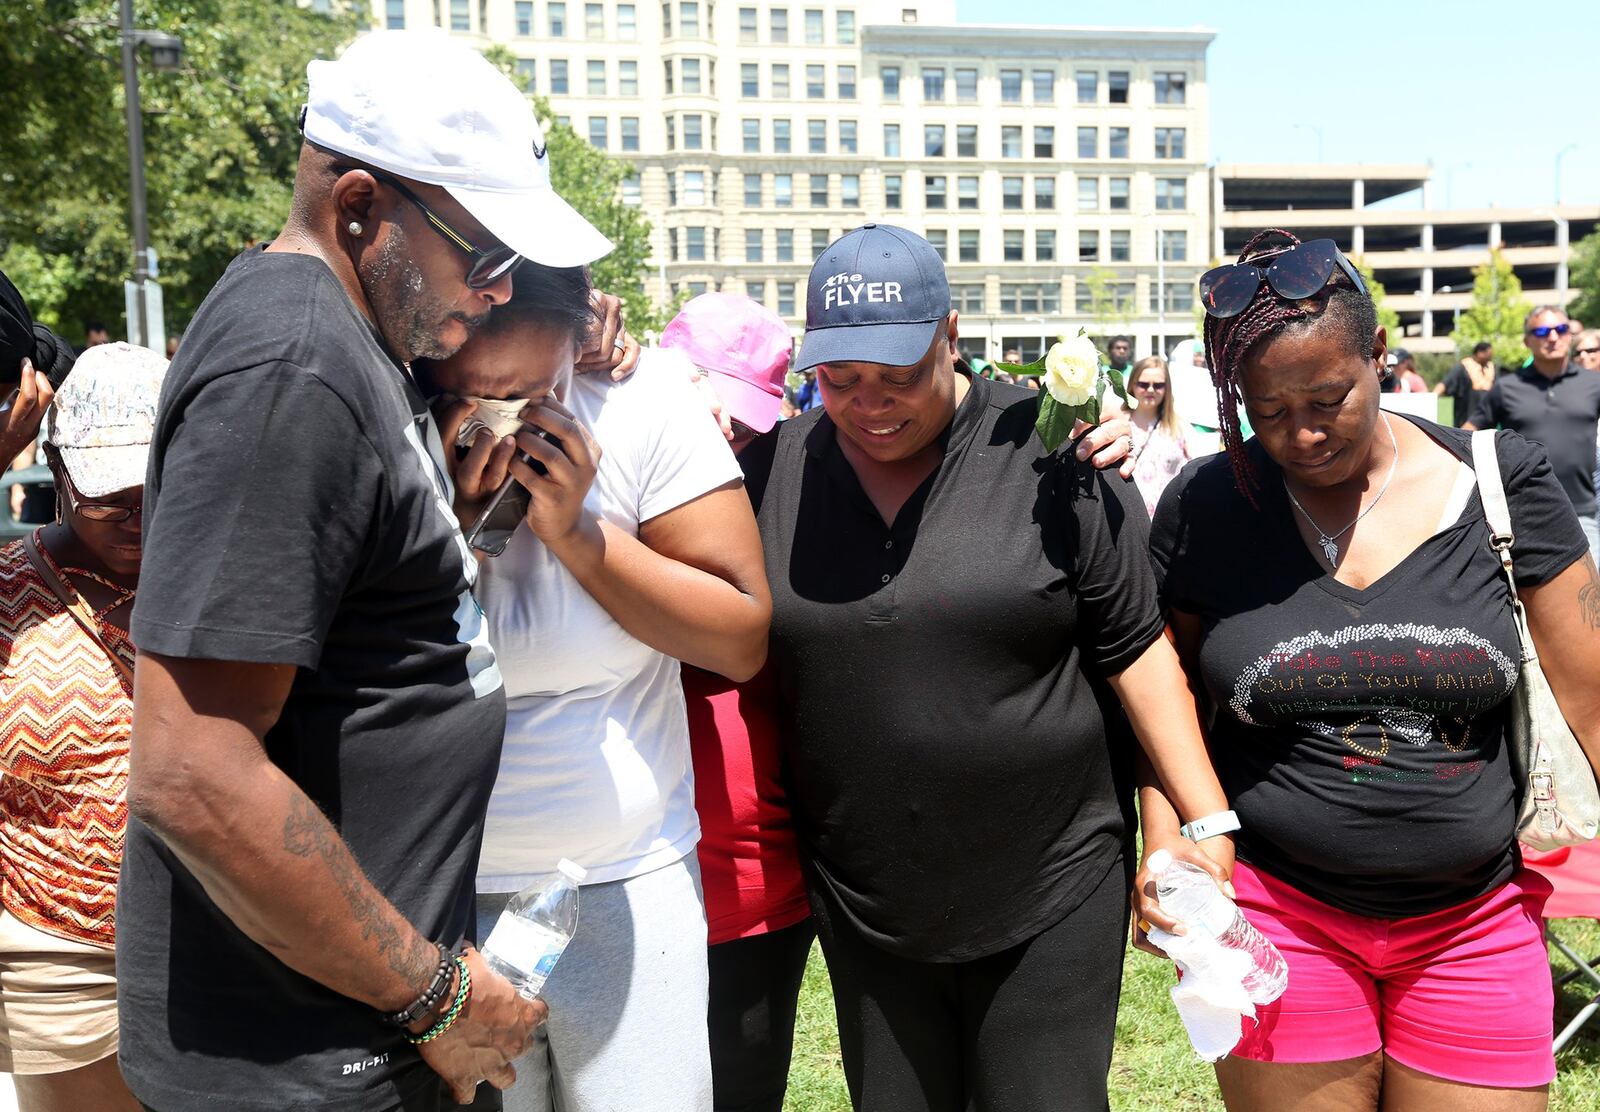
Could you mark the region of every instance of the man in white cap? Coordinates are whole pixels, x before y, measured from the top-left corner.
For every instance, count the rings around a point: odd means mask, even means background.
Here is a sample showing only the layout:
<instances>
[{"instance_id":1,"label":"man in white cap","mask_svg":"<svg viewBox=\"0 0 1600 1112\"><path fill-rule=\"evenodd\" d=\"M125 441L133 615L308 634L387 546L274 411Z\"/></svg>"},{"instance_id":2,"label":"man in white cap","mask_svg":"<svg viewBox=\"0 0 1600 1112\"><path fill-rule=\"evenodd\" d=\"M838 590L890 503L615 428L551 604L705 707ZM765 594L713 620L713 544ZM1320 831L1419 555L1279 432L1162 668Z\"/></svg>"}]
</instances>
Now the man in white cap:
<instances>
[{"instance_id":1,"label":"man in white cap","mask_svg":"<svg viewBox=\"0 0 1600 1112\"><path fill-rule=\"evenodd\" d=\"M501 680L472 591L477 568L457 529L439 437L408 367L412 359L450 355L509 293L520 257L562 267L589 263L611 245L551 191L543 136L523 95L476 52L434 32L377 32L356 41L338 61L313 61L292 210L278 238L237 258L202 306L167 377L146 486L144 569L132 630L139 649L128 832L117 920L123 1071L136 1097L155 1110L435 1110L450 1096L466 1102L481 1079L503 1088L545 1007L522 999L463 940L473 916L473 875L505 720Z\"/></svg>"}]
</instances>

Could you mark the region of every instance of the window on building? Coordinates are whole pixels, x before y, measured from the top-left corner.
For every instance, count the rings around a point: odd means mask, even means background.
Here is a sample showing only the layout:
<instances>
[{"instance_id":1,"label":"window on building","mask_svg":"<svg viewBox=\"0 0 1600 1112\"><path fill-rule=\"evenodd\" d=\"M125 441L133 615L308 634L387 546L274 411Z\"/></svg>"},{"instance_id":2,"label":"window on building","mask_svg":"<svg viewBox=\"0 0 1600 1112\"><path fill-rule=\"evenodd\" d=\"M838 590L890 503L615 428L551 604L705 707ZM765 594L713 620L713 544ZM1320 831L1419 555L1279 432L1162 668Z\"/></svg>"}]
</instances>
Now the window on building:
<instances>
[{"instance_id":1,"label":"window on building","mask_svg":"<svg viewBox=\"0 0 1600 1112\"><path fill-rule=\"evenodd\" d=\"M598 150L606 150L608 146L608 121L605 116L589 117L588 126L588 136L590 144Z\"/></svg>"},{"instance_id":2,"label":"window on building","mask_svg":"<svg viewBox=\"0 0 1600 1112\"><path fill-rule=\"evenodd\" d=\"M836 12L836 42L840 45L853 45L856 41L856 33L855 12L848 10L841 10Z\"/></svg>"},{"instance_id":3,"label":"window on building","mask_svg":"<svg viewBox=\"0 0 1600 1112\"><path fill-rule=\"evenodd\" d=\"M945 176L939 175L925 176L925 208L932 210L944 210L947 206L947 180Z\"/></svg>"},{"instance_id":4,"label":"window on building","mask_svg":"<svg viewBox=\"0 0 1600 1112\"><path fill-rule=\"evenodd\" d=\"M703 149L703 117L698 114L690 114L682 116L683 132L683 150L698 150Z\"/></svg>"},{"instance_id":5,"label":"window on building","mask_svg":"<svg viewBox=\"0 0 1600 1112\"><path fill-rule=\"evenodd\" d=\"M926 237L941 261L948 262L948 231L941 229L927 230Z\"/></svg>"},{"instance_id":6,"label":"window on building","mask_svg":"<svg viewBox=\"0 0 1600 1112\"><path fill-rule=\"evenodd\" d=\"M791 121L787 119L776 119L772 121L773 133L773 153L784 154L791 154Z\"/></svg>"},{"instance_id":7,"label":"window on building","mask_svg":"<svg viewBox=\"0 0 1600 1112\"><path fill-rule=\"evenodd\" d=\"M1128 211L1130 207L1130 179L1123 177L1113 177L1108 180L1108 206L1111 211Z\"/></svg>"},{"instance_id":8,"label":"window on building","mask_svg":"<svg viewBox=\"0 0 1600 1112\"><path fill-rule=\"evenodd\" d=\"M967 210L977 210L979 206L979 178L975 176L963 176L957 178L957 185L958 209Z\"/></svg>"},{"instance_id":9,"label":"window on building","mask_svg":"<svg viewBox=\"0 0 1600 1112\"><path fill-rule=\"evenodd\" d=\"M887 101L898 100L900 95L900 83L901 71L899 66L882 66L879 71L883 99Z\"/></svg>"},{"instance_id":10,"label":"window on building","mask_svg":"<svg viewBox=\"0 0 1600 1112\"><path fill-rule=\"evenodd\" d=\"M1173 282L1169 281L1161 285L1151 284L1151 311L1158 311L1158 302L1165 302L1159 308L1168 314L1179 313L1191 313L1194 308L1194 286L1188 281Z\"/></svg>"},{"instance_id":11,"label":"window on building","mask_svg":"<svg viewBox=\"0 0 1600 1112\"><path fill-rule=\"evenodd\" d=\"M1024 179L1019 176L1002 178L1002 197L1004 210L1022 210L1024 206Z\"/></svg>"},{"instance_id":12,"label":"window on building","mask_svg":"<svg viewBox=\"0 0 1600 1112\"><path fill-rule=\"evenodd\" d=\"M886 209L899 210L902 206L903 178L898 174L884 175L884 201Z\"/></svg>"},{"instance_id":13,"label":"window on building","mask_svg":"<svg viewBox=\"0 0 1600 1112\"><path fill-rule=\"evenodd\" d=\"M977 158L978 132L978 127L974 124L957 125L956 131L957 137L957 156L965 158Z\"/></svg>"},{"instance_id":14,"label":"window on building","mask_svg":"<svg viewBox=\"0 0 1600 1112\"><path fill-rule=\"evenodd\" d=\"M838 131L838 144L839 152L843 154L855 154L859 152L858 131L857 120L840 120L837 125Z\"/></svg>"},{"instance_id":15,"label":"window on building","mask_svg":"<svg viewBox=\"0 0 1600 1112\"><path fill-rule=\"evenodd\" d=\"M954 79L956 91L956 99L958 103L976 103L978 96L978 69L969 67L959 67L954 70Z\"/></svg>"},{"instance_id":16,"label":"window on building","mask_svg":"<svg viewBox=\"0 0 1600 1112\"><path fill-rule=\"evenodd\" d=\"M745 98L758 98L760 94L760 68L758 63L741 63L741 96Z\"/></svg>"},{"instance_id":17,"label":"window on building","mask_svg":"<svg viewBox=\"0 0 1600 1112\"><path fill-rule=\"evenodd\" d=\"M1125 71L1110 71L1107 75L1108 103L1115 104L1127 104L1129 97L1129 73Z\"/></svg>"},{"instance_id":18,"label":"window on building","mask_svg":"<svg viewBox=\"0 0 1600 1112\"><path fill-rule=\"evenodd\" d=\"M663 72L664 88L666 93L671 94L675 92L674 77L674 67L673 60L669 58L663 60Z\"/></svg>"},{"instance_id":19,"label":"window on building","mask_svg":"<svg viewBox=\"0 0 1600 1112\"><path fill-rule=\"evenodd\" d=\"M702 226L685 228L685 261L706 261L706 229Z\"/></svg>"},{"instance_id":20,"label":"window on building","mask_svg":"<svg viewBox=\"0 0 1600 1112\"><path fill-rule=\"evenodd\" d=\"M470 10L468 0L451 0L450 7L450 30L464 32L470 30Z\"/></svg>"},{"instance_id":21,"label":"window on building","mask_svg":"<svg viewBox=\"0 0 1600 1112\"><path fill-rule=\"evenodd\" d=\"M681 204L701 207L707 203L706 180L706 172L699 170L694 171L684 171L682 175L683 183L681 194Z\"/></svg>"},{"instance_id":22,"label":"window on building","mask_svg":"<svg viewBox=\"0 0 1600 1112\"><path fill-rule=\"evenodd\" d=\"M760 153L760 120L747 118L741 121L742 137L742 153Z\"/></svg>"},{"instance_id":23,"label":"window on building","mask_svg":"<svg viewBox=\"0 0 1600 1112\"><path fill-rule=\"evenodd\" d=\"M640 148L640 121L638 116L625 116L620 118L620 143L622 152L638 152Z\"/></svg>"},{"instance_id":24,"label":"window on building","mask_svg":"<svg viewBox=\"0 0 1600 1112\"><path fill-rule=\"evenodd\" d=\"M1053 159L1055 147L1055 128L1051 126L1036 126L1033 130L1033 137L1034 157L1042 159Z\"/></svg>"},{"instance_id":25,"label":"window on building","mask_svg":"<svg viewBox=\"0 0 1600 1112\"><path fill-rule=\"evenodd\" d=\"M943 102L945 98L945 70L941 67L933 67L925 66L920 69L923 86L923 101L928 102Z\"/></svg>"},{"instance_id":26,"label":"window on building","mask_svg":"<svg viewBox=\"0 0 1600 1112\"><path fill-rule=\"evenodd\" d=\"M1162 230L1160 234L1161 248L1161 258L1167 262L1187 262L1187 230Z\"/></svg>"},{"instance_id":27,"label":"window on building","mask_svg":"<svg viewBox=\"0 0 1600 1112\"><path fill-rule=\"evenodd\" d=\"M813 228L810 232L810 252L813 258L820 256L826 249L831 240L828 229L822 228Z\"/></svg>"},{"instance_id":28,"label":"window on building","mask_svg":"<svg viewBox=\"0 0 1600 1112\"><path fill-rule=\"evenodd\" d=\"M661 5L662 29L663 36L670 37L672 34L672 13L670 0L665 0Z\"/></svg>"},{"instance_id":29,"label":"window on building","mask_svg":"<svg viewBox=\"0 0 1600 1112\"><path fill-rule=\"evenodd\" d=\"M1020 262L1025 260L1025 232L1021 229L1005 229L1003 233L1003 261L1010 262Z\"/></svg>"},{"instance_id":30,"label":"window on building","mask_svg":"<svg viewBox=\"0 0 1600 1112\"><path fill-rule=\"evenodd\" d=\"M764 247L764 238L762 229L748 228L745 231L745 248L744 257L746 262L759 263L763 261Z\"/></svg>"},{"instance_id":31,"label":"window on building","mask_svg":"<svg viewBox=\"0 0 1600 1112\"><path fill-rule=\"evenodd\" d=\"M697 58L685 58L680 60L682 93L691 94L697 94L703 92L701 59Z\"/></svg>"},{"instance_id":32,"label":"window on building","mask_svg":"<svg viewBox=\"0 0 1600 1112\"><path fill-rule=\"evenodd\" d=\"M1014 314L1054 314L1060 312L1059 287L1056 283L1002 283L1000 289L1000 312Z\"/></svg>"},{"instance_id":33,"label":"window on building","mask_svg":"<svg viewBox=\"0 0 1600 1112\"><path fill-rule=\"evenodd\" d=\"M945 144L946 129L944 125L930 124L924 126L924 157L933 158L944 157L946 153Z\"/></svg>"},{"instance_id":34,"label":"window on building","mask_svg":"<svg viewBox=\"0 0 1600 1112\"><path fill-rule=\"evenodd\" d=\"M791 173L774 174L774 206L781 208L793 208L793 177Z\"/></svg>"},{"instance_id":35,"label":"window on building","mask_svg":"<svg viewBox=\"0 0 1600 1112\"><path fill-rule=\"evenodd\" d=\"M744 206L749 207L757 207L761 206L762 184L762 175L758 173L744 173L743 178L743 188Z\"/></svg>"},{"instance_id":36,"label":"window on building","mask_svg":"<svg viewBox=\"0 0 1600 1112\"><path fill-rule=\"evenodd\" d=\"M1035 229L1035 249L1034 258L1036 262L1045 262L1054 261L1056 257L1056 232L1052 229Z\"/></svg>"},{"instance_id":37,"label":"window on building","mask_svg":"<svg viewBox=\"0 0 1600 1112\"><path fill-rule=\"evenodd\" d=\"M620 96L637 96L639 92L638 83L638 62L634 60L621 60L619 64L618 91Z\"/></svg>"},{"instance_id":38,"label":"window on building","mask_svg":"<svg viewBox=\"0 0 1600 1112\"><path fill-rule=\"evenodd\" d=\"M897 158L901 156L901 130L899 124L884 124L883 137L883 153L886 158Z\"/></svg>"},{"instance_id":39,"label":"window on building","mask_svg":"<svg viewBox=\"0 0 1600 1112\"><path fill-rule=\"evenodd\" d=\"M808 120L808 153L817 154L825 154L827 147L826 135L827 127L826 120L818 119Z\"/></svg>"},{"instance_id":40,"label":"window on building","mask_svg":"<svg viewBox=\"0 0 1600 1112\"><path fill-rule=\"evenodd\" d=\"M777 262L794 262L794 230L789 228L775 229L775 256Z\"/></svg>"},{"instance_id":41,"label":"window on building","mask_svg":"<svg viewBox=\"0 0 1600 1112\"><path fill-rule=\"evenodd\" d=\"M999 73L1002 103L1022 103L1023 71L1019 69L1001 69Z\"/></svg>"},{"instance_id":42,"label":"window on building","mask_svg":"<svg viewBox=\"0 0 1600 1112\"><path fill-rule=\"evenodd\" d=\"M568 61L560 59L551 59L550 64L550 90L553 95L567 95L569 92Z\"/></svg>"},{"instance_id":43,"label":"window on building","mask_svg":"<svg viewBox=\"0 0 1600 1112\"><path fill-rule=\"evenodd\" d=\"M564 38L566 34L566 4L557 0L552 0L547 6L547 19L548 37L555 38Z\"/></svg>"},{"instance_id":44,"label":"window on building","mask_svg":"<svg viewBox=\"0 0 1600 1112\"><path fill-rule=\"evenodd\" d=\"M1079 104L1098 104L1098 73L1094 71L1080 70L1075 72L1076 92L1076 99Z\"/></svg>"},{"instance_id":45,"label":"window on building","mask_svg":"<svg viewBox=\"0 0 1600 1112\"><path fill-rule=\"evenodd\" d=\"M1181 105L1186 103L1186 75L1181 72L1158 72L1153 75L1155 99L1156 104L1168 104Z\"/></svg>"},{"instance_id":46,"label":"window on building","mask_svg":"<svg viewBox=\"0 0 1600 1112\"><path fill-rule=\"evenodd\" d=\"M775 99L786 99L790 97L790 70L788 64L774 63L771 69L771 96Z\"/></svg>"},{"instance_id":47,"label":"window on building","mask_svg":"<svg viewBox=\"0 0 1600 1112\"><path fill-rule=\"evenodd\" d=\"M1045 210L1054 210L1056 206L1056 181L1054 177L1039 176L1034 178L1034 204L1036 209Z\"/></svg>"},{"instance_id":48,"label":"window on building","mask_svg":"<svg viewBox=\"0 0 1600 1112\"><path fill-rule=\"evenodd\" d=\"M673 229L668 229L666 234L669 246L669 261L674 262L678 262L680 258L680 253L677 230Z\"/></svg>"},{"instance_id":49,"label":"window on building","mask_svg":"<svg viewBox=\"0 0 1600 1112\"><path fill-rule=\"evenodd\" d=\"M1099 209L1099 179L1092 177L1079 177L1077 181L1078 207L1079 211L1095 211Z\"/></svg>"},{"instance_id":50,"label":"window on building","mask_svg":"<svg viewBox=\"0 0 1600 1112\"><path fill-rule=\"evenodd\" d=\"M1186 157L1186 128L1178 128L1156 127L1155 132L1155 158L1160 159L1182 159Z\"/></svg>"},{"instance_id":51,"label":"window on building","mask_svg":"<svg viewBox=\"0 0 1600 1112\"><path fill-rule=\"evenodd\" d=\"M669 115L664 118L664 130L666 145L666 149L669 151L675 150L676 144L676 129L674 116ZM669 174L669 183L672 177Z\"/></svg>"},{"instance_id":52,"label":"window on building","mask_svg":"<svg viewBox=\"0 0 1600 1112\"><path fill-rule=\"evenodd\" d=\"M1178 178L1156 178L1155 183L1155 209L1163 211L1181 211L1186 210L1187 179Z\"/></svg>"},{"instance_id":53,"label":"window on building","mask_svg":"<svg viewBox=\"0 0 1600 1112\"><path fill-rule=\"evenodd\" d=\"M781 281L777 283L777 313L784 317L792 317L796 315L796 283Z\"/></svg>"},{"instance_id":54,"label":"window on building","mask_svg":"<svg viewBox=\"0 0 1600 1112\"><path fill-rule=\"evenodd\" d=\"M836 70L837 86L837 98L843 100L852 100L856 98L856 67L852 65L839 65Z\"/></svg>"},{"instance_id":55,"label":"window on building","mask_svg":"<svg viewBox=\"0 0 1600 1112\"><path fill-rule=\"evenodd\" d=\"M586 65L587 81L587 93L592 96L604 96L606 92L606 65L604 60L589 60ZM686 92L688 90L686 77Z\"/></svg>"},{"instance_id":56,"label":"window on building","mask_svg":"<svg viewBox=\"0 0 1600 1112\"><path fill-rule=\"evenodd\" d=\"M1003 158L1023 158L1023 145L1022 136L1023 130L1021 126L1006 125L1001 128L1001 153Z\"/></svg>"},{"instance_id":57,"label":"window on building","mask_svg":"<svg viewBox=\"0 0 1600 1112\"><path fill-rule=\"evenodd\" d=\"M599 3L585 3L585 31L586 37L592 40L601 40L605 37L604 18L604 6Z\"/></svg>"},{"instance_id":58,"label":"window on building","mask_svg":"<svg viewBox=\"0 0 1600 1112\"><path fill-rule=\"evenodd\" d=\"M1109 127L1108 132L1108 157L1115 159L1125 159L1129 157L1129 127Z\"/></svg>"},{"instance_id":59,"label":"window on building","mask_svg":"<svg viewBox=\"0 0 1600 1112\"><path fill-rule=\"evenodd\" d=\"M637 24L636 5L632 3L626 3L617 5L617 35L620 40L634 40L637 36Z\"/></svg>"},{"instance_id":60,"label":"window on building","mask_svg":"<svg viewBox=\"0 0 1600 1112\"><path fill-rule=\"evenodd\" d=\"M845 207L859 207L861 203L860 184L860 174L841 174L840 179L840 204Z\"/></svg>"},{"instance_id":61,"label":"window on building","mask_svg":"<svg viewBox=\"0 0 1600 1112\"><path fill-rule=\"evenodd\" d=\"M740 7L738 13L739 41L743 43L753 43L758 41L758 10L753 7Z\"/></svg>"},{"instance_id":62,"label":"window on building","mask_svg":"<svg viewBox=\"0 0 1600 1112\"><path fill-rule=\"evenodd\" d=\"M1050 69L1033 69L1031 75L1033 100L1035 104L1053 104L1055 97L1055 71Z\"/></svg>"},{"instance_id":63,"label":"window on building","mask_svg":"<svg viewBox=\"0 0 1600 1112\"><path fill-rule=\"evenodd\" d=\"M824 12L820 9L806 9L804 13L805 43L813 45L820 45L825 43L825 35Z\"/></svg>"},{"instance_id":64,"label":"window on building","mask_svg":"<svg viewBox=\"0 0 1600 1112\"><path fill-rule=\"evenodd\" d=\"M1100 254L1099 248L1100 242L1100 234L1098 230L1090 229L1080 229L1078 235L1078 262L1098 262Z\"/></svg>"},{"instance_id":65,"label":"window on building","mask_svg":"<svg viewBox=\"0 0 1600 1112\"><path fill-rule=\"evenodd\" d=\"M1108 262L1131 262L1131 230L1125 229L1111 229L1109 234Z\"/></svg>"},{"instance_id":66,"label":"window on building","mask_svg":"<svg viewBox=\"0 0 1600 1112\"><path fill-rule=\"evenodd\" d=\"M537 65L535 59L522 58L517 60L516 69L518 83L525 92L537 92Z\"/></svg>"},{"instance_id":67,"label":"window on building","mask_svg":"<svg viewBox=\"0 0 1600 1112\"><path fill-rule=\"evenodd\" d=\"M950 285L952 308L963 314L984 314L985 294L983 283L963 283Z\"/></svg>"},{"instance_id":68,"label":"window on building","mask_svg":"<svg viewBox=\"0 0 1600 1112\"><path fill-rule=\"evenodd\" d=\"M773 8L769 14L769 24L770 42L775 43L788 43L788 10L781 8Z\"/></svg>"},{"instance_id":69,"label":"window on building","mask_svg":"<svg viewBox=\"0 0 1600 1112\"><path fill-rule=\"evenodd\" d=\"M642 203L640 174L636 171L630 171L622 180L622 200L625 205L638 206Z\"/></svg>"},{"instance_id":70,"label":"window on building","mask_svg":"<svg viewBox=\"0 0 1600 1112\"><path fill-rule=\"evenodd\" d=\"M808 99L824 99L826 95L825 76L825 67L821 65L806 65L806 95Z\"/></svg>"},{"instance_id":71,"label":"window on building","mask_svg":"<svg viewBox=\"0 0 1600 1112\"><path fill-rule=\"evenodd\" d=\"M1098 129L1094 127L1081 127L1077 127L1077 154L1080 159L1093 159L1098 157Z\"/></svg>"},{"instance_id":72,"label":"window on building","mask_svg":"<svg viewBox=\"0 0 1600 1112\"><path fill-rule=\"evenodd\" d=\"M386 0L386 20L385 25L387 29L405 29L405 0ZM525 0L517 5L519 18L523 7L528 8L530 22L532 3ZM532 31L524 29L519 29L519 34L527 35Z\"/></svg>"},{"instance_id":73,"label":"window on building","mask_svg":"<svg viewBox=\"0 0 1600 1112\"><path fill-rule=\"evenodd\" d=\"M765 304L766 290L764 281L756 280L750 280L745 283L745 293L747 297L759 304Z\"/></svg>"},{"instance_id":74,"label":"window on building","mask_svg":"<svg viewBox=\"0 0 1600 1112\"><path fill-rule=\"evenodd\" d=\"M814 173L809 175L809 196L811 208L827 208L829 203L829 188L828 175L824 173Z\"/></svg>"},{"instance_id":75,"label":"window on building","mask_svg":"<svg viewBox=\"0 0 1600 1112\"><path fill-rule=\"evenodd\" d=\"M679 35L690 37L698 37L700 33L700 8L698 0L682 0L679 4Z\"/></svg>"},{"instance_id":76,"label":"window on building","mask_svg":"<svg viewBox=\"0 0 1600 1112\"><path fill-rule=\"evenodd\" d=\"M958 252L957 261L965 263L975 263L979 261L980 243L980 231L976 229L963 229L958 232Z\"/></svg>"}]
</instances>

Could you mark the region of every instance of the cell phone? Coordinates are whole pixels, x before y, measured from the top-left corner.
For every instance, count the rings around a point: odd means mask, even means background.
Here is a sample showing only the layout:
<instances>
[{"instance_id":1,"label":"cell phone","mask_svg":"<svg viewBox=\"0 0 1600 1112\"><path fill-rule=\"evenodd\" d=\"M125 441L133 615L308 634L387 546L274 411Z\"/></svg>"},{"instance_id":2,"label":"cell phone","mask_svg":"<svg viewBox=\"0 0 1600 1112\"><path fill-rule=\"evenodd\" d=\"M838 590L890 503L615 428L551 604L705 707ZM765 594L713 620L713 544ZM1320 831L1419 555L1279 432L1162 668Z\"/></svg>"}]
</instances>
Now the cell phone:
<instances>
[{"instance_id":1,"label":"cell phone","mask_svg":"<svg viewBox=\"0 0 1600 1112\"><path fill-rule=\"evenodd\" d=\"M531 501L531 496L527 489L513 477L509 475L491 497L485 507L466 534L467 543L472 550L482 552L491 557L497 557L504 552L511 538L525 518ZM548 471L544 464L526 453L519 453L522 461L530 466L536 474L545 475ZM529 430L559 449L563 448L561 440L541 428L536 427Z\"/></svg>"}]
</instances>

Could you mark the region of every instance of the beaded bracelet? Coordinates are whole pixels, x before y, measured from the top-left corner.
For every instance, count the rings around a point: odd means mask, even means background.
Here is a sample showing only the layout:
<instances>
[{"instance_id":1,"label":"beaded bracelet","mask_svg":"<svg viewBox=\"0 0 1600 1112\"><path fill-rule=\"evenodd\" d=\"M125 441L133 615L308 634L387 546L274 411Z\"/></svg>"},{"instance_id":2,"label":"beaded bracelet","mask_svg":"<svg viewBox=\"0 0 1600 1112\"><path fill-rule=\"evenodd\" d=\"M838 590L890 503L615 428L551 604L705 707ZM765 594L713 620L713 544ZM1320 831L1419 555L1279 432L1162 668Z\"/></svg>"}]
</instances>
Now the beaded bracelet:
<instances>
[{"instance_id":1,"label":"beaded bracelet","mask_svg":"<svg viewBox=\"0 0 1600 1112\"><path fill-rule=\"evenodd\" d=\"M421 1045L437 1039L449 1030L457 1020L470 999L472 985L470 973L463 957L455 956L453 960L459 972L459 982L457 994L451 1007L436 1023L421 1035L406 1034L407 1041L413 1045Z\"/></svg>"},{"instance_id":2,"label":"beaded bracelet","mask_svg":"<svg viewBox=\"0 0 1600 1112\"><path fill-rule=\"evenodd\" d=\"M423 1017L435 1011L449 987L450 975L453 968L453 952L442 943L435 943L439 953L439 966L425 991L405 1009L395 1012L381 1014L383 1023L397 1027L409 1027Z\"/></svg>"}]
</instances>

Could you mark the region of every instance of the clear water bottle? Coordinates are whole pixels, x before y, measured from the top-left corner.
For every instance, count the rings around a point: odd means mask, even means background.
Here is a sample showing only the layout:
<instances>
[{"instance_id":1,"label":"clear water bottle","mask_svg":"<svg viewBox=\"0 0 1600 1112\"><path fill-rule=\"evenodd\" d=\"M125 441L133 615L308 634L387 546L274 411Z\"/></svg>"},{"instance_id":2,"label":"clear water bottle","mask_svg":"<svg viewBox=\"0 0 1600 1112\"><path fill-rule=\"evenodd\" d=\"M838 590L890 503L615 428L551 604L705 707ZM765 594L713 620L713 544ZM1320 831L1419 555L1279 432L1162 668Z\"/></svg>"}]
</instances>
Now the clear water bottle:
<instances>
[{"instance_id":1,"label":"clear water bottle","mask_svg":"<svg viewBox=\"0 0 1600 1112\"><path fill-rule=\"evenodd\" d=\"M489 967L508 979L525 998L532 999L537 996L576 930L579 910L579 886L587 875L585 870L568 859L561 859L556 876L531 885L512 897L480 949Z\"/></svg>"},{"instance_id":2,"label":"clear water bottle","mask_svg":"<svg viewBox=\"0 0 1600 1112\"><path fill-rule=\"evenodd\" d=\"M1183 924L1191 934L1206 933L1226 947L1244 952L1252 958L1253 967L1241 982L1253 1004L1269 1004L1281 996L1287 985L1288 973L1286 962L1275 945L1255 928L1221 889L1211 874L1189 862L1175 860L1169 851L1162 849L1152 853L1147 863L1156 881L1157 897L1162 910Z\"/></svg>"}]
</instances>

